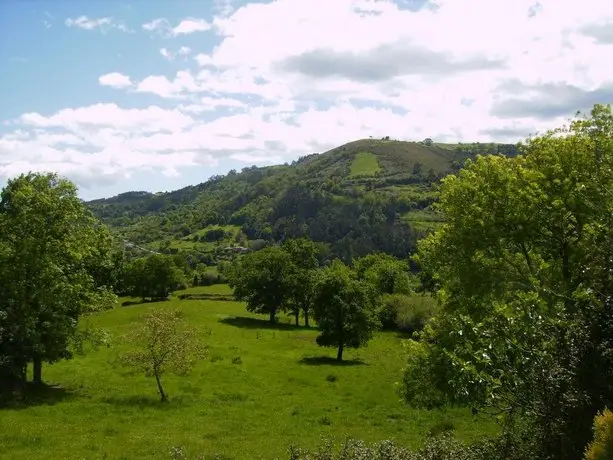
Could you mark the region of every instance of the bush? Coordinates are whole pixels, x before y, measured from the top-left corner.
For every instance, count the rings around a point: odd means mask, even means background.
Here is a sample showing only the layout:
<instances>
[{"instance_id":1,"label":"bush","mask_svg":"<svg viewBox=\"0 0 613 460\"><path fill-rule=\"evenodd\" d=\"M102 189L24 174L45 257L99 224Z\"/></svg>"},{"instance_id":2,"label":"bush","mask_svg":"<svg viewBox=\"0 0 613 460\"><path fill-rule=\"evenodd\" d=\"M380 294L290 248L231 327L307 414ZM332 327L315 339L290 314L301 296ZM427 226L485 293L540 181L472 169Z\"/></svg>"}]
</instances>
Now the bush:
<instances>
[{"instance_id":1,"label":"bush","mask_svg":"<svg viewBox=\"0 0 613 460\"><path fill-rule=\"evenodd\" d=\"M604 460L613 459L613 412L605 408L603 412L596 415L594 419L594 439L588 446L585 455L585 460Z\"/></svg>"},{"instance_id":2,"label":"bush","mask_svg":"<svg viewBox=\"0 0 613 460\"><path fill-rule=\"evenodd\" d=\"M424 296L409 296L398 294L390 294L383 297L383 303L379 313L379 318L383 329L392 330L398 330L402 332L409 333L418 332L422 330L427 322L434 314L436 310L436 302L432 297Z\"/></svg>"},{"instance_id":3,"label":"bush","mask_svg":"<svg viewBox=\"0 0 613 460\"><path fill-rule=\"evenodd\" d=\"M446 434L436 437L428 438L423 448L416 451L408 449L398 445L392 440L387 440L370 445L358 440L348 439L337 450L331 441L325 440L313 451L305 450L292 445L289 449L289 460L361 460L365 459L372 460L494 460L498 459L502 460L503 456L495 452L486 441L472 446L468 446L456 440L451 436Z\"/></svg>"}]
</instances>

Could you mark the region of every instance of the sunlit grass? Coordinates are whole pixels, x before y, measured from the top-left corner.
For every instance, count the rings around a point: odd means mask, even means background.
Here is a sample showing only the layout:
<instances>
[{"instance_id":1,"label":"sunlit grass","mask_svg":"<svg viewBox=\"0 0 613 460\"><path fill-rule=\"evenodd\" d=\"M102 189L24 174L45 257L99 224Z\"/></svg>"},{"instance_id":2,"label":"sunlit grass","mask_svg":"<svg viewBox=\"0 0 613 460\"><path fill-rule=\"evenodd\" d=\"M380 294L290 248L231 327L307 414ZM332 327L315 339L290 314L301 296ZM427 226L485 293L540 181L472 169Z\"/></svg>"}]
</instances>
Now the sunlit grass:
<instances>
[{"instance_id":1,"label":"sunlit grass","mask_svg":"<svg viewBox=\"0 0 613 460\"><path fill-rule=\"evenodd\" d=\"M286 458L286 448L294 442L307 447L316 445L324 434L342 440L346 435L370 441L394 438L402 444L418 446L433 426L448 420L454 423L458 437L472 441L497 430L490 421L471 417L470 411L461 409L428 412L409 408L401 403L395 389L405 358L396 333L379 333L367 348L347 353L348 364L339 366L331 358L335 350L322 349L315 344L316 330L290 326L291 318L282 317L280 324L271 326L261 317L248 314L242 303L199 300L177 300L122 307L93 317L92 323L109 331L113 338L113 346L44 368L44 380L55 385L38 404L0 410L0 457L13 459L132 458L168 458L171 446L183 446L190 454L233 459ZM190 324L200 329L202 340L209 345L209 358L198 365L190 377L165 376L163 381L170 398L169 404L160 404L154 381L116 365L116 356L123 348L122 335L138 325L141 315L151 308L178 308L184 311ZM230 293L228 286L192 288L191 293Z\"/></svg>"}]
</instances>

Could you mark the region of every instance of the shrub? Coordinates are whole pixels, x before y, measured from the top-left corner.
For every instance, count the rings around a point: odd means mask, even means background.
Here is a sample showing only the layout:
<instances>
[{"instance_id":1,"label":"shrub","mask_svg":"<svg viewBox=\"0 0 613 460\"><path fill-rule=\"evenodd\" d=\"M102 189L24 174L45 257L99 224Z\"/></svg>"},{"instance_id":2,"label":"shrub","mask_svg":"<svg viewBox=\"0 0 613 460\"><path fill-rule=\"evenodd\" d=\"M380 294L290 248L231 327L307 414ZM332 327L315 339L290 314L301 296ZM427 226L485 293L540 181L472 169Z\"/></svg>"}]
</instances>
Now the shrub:
<instances>
[{"instance_id":1,"label":"shrub","mask_svg":"<svg viewBox=\"0 0 613 460\"><path fill-rule=\"evenodd\" d=\"M422 330L425 325L436 312L437 305L434 298L427 296L413 296L408 298L409 300L408 304L401 304L401 308L397 311L396 322L396 326L400 331L408 333L418 332Z\"/></svg>"},{"instance_id":2,"label":"shrub","mask_svg":"<svg viewBox=\"0 0 613 460\"><path fill-rule=\"evenodd\" d=\"M597 414L594 420L594 439L588 446L585 455L585 460L607 460L613 458L613 412L606 408L601 413Z\"/></svg>"},{"instance_id":3,"label":"shrub","mask_svg":"<svg viewBox=\"0 0 613 460\"><path fill-rule=\"evenodd\" d=\"M486 448L481 448L481 445L467 446L448 435L443 435L438 437L428 438L423 448L416 451L408 449L398 445L392 440L387 440L370 445L358 440L348 439L337 450L331 440L324 440L314 451L304 450L293 445L289 449L289 460L361 460L365 459L372 460L493 460L502 458Z\"/></svg>"},{"instance_id":4,"label":"shrub","mask_svg":"<svg viewBox=\"0 0 613 460\"><path fill-rule=\"evenodd\" d=\"M382 305L379 311L379 318L383 329L392 330L397 330L407 333L411 333L421 331L427 322L434 314L436 310L436 302L433 298L426 296L410 296L398 294L388 294L383 297Z\"/></svg>"},{"instance_id":5,"label":"shrub","mask_svg":"<svg viewBox=\"0 0 613 460\"><path fill-rule=\"evenodd\" d=\"M200 275L200 280L199 284L202 286L208 286L216 284L219 284L219 276L215 273L209 272L205 272Z\"/></svg>"}]
</instances>

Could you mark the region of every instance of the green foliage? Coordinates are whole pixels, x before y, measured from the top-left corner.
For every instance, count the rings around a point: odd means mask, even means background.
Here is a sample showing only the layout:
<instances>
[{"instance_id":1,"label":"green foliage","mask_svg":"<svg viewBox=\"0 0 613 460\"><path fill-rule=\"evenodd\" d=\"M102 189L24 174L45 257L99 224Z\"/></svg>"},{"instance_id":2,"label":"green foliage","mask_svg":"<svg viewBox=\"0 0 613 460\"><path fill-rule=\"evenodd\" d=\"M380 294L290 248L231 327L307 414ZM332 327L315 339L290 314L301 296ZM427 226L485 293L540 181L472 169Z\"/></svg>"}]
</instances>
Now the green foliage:
<instances>
[{"instance_id":1,"label":"green foliage","mask_svg":"<svg viewBox=\"0 0 613 460\"><path fill-rule=\"evenodd\" d=\"M78 198L74 184L53 174L31 174L9 180L1 194L0 205L0 383L0 392L6 384L24 385L26 364L34 363L34 381L40 384L43 360L50 363L71 357L71 340L75 337L79 318L85 313L108 308L116 302L112 293L111 260L112 242L110 234L92 215Z\"/></svg>"},{"instance_id":2,"label":"green foliage","mask_svg":"<svg viewBox=\"0 0 613 460\"><path fill-rule=\"evenodd\" d=\"M401 294L387 294L382 297L381 306L379 313L379 318L383 328L390 330L396 330L410 334L421 331L437 310L436 302L430 296L417 295L409 296Z\"/></svg>"},{"instance_id":3,"label":"green foliage","mask_svg":"<svg viewBox=\"0 0 613 460\"><path fill-rule=\"evenodd\" d=\"M409 271L408 263L386 254L380 253L374 253L354 260L353 263L358 279L368 282L381 294L411 294L411 281Z\"/></svg>"},{"instance_id":4,"label":"green foliage","mask_svg":"<svg viewBox=\"0 0 613 460\"><path fill-rule=\"evenodd\" d=\"M430 460L494 460L498 458L502 460L502 457L494 456L496 452L488 448L486 443L477 444L473 446L468 446L456 440L452 436L446 434L428 438L422 448L418 450L413 450L400 446L394 440L386 440L378 443L368 444L360 440L348 439L336 448L331 440L325 438L318 447L313 450L300 448L294 445L289 447L289 460L296 460Z\"/></svg>"},{"instance_id":5,"label":"green foliage","mask_svg":"<svg viewBox=\"0 0 613 460\"><path fill-rule=\"evenodd\" d=\"M575 459L581 455L590 435L589 427L597 409L613 403L613 347L609 339L613 334L613 313L611 308L613 231L613 118L610 107L595 106L590 117L579 119L565 127L529 140L518 157L478 156L457 174L443 180L439 206L446 218L445 226L421 242L416 259L431 287L439 287L442 311L423 332L419 358L411 357L405 375L405 399L414 404L427 405L423 399L427 385L432 385L433 403L471 404L480 410L496 410L509 431L519 421L528 423L534 458Z\"/></svg>"},{"instance_id":6,"label":"green foliage","mask_svg":"<svg viewBox=\"0 0 613 460\"><path fill-rule=\"evenodd\" d=\"M283 245L283 249L290 255L291 265L288 276L291 307L295 316L296 325L298 325L300 312L304 313L305 321L305 326L309 327L309 315L313 307L314 283L315 285L316 270L319 266L318 256L320 253L320 248L311 241L304 238L286 240Z\"/></svg>"},{"instance_id":7,"label":"green foliage","mask_svg":"<svg viewBox=\"0 0 613 460\"><path fill-rule=\"evenodd\" d=\"M364 139L335 148L325 153L306 156L288 166L259 167L244 168L241 172L232 171L224 177L216 176L201 184L162 194L135 192L91 202L87 205L123 239L151 250L163 252L190 252L200 257L214 258L213 265L226 256L215 251L215 244L238 245L256 250L270 243L279 243L288 238L306 237L314 241L329 245L330 259L337 257L349 262L354 258L378 250L403 258L415 250L417 240L431 230L432 225L399 219L402 215L427 208L438 198L435 188L438 179L454 168L454 162L473 156L475 152L499 153L505 149L495 144L464 144L460 155L453 148L410 142ZM377 172L374 176L351 177L352 161L366 174ZM227 236L222 240L212 241L221 236L222 228Z\"/></svg>"},{"instance_id":8,"label":"green foliage","mask_svg":"<svg viewBox=\"0 0 613 460\"><path fill-rule=\"evenodd\" d=\"M320 332L316 340L319 346L338 347L337 360L342 360L344 348L357 348L365 346L372 337L375 329L380 326L376 316L377 293L369 284L358 281L351 269L339 260L334 260L330 267L324 268L319 275L315 286L314 303L315 320L318 324Z\"/></svg>"},{"instance_id":9,"label":"green foliage","mask_svg":"<svg viewBox=\"0 0 613 460\"><path fill-rule=\"evenodd\" d=\"M201 344L198 333L195 329L185 326L183 315L179 310L154 309L145 316L141 327L137 328L127 335L126 341L137 348L121 355L121 361L124 365L145 373L145 377L155 377L161 401L165 402L168 398L161 381L163 375L170 372L180 376L185 376L189 374L198 359L203 359L206 355L206 350Z\"/></svg>"},{"instance_id":10,"label":"green foliage","mask_svg":"<svg viewBox=\"0 0 613 460\"><path fill-rule=\"evenodd\" d=\"M291 300L291 281L290 274L292 267L290 254L279 247L270 247L248 254L236 262L235 266L228 270L227 274L230 286L234 289L234 295L237 300L243 300L247 302L247 311L269 315L269 320L272 324L277 320L276 316L278 311L283 310L288 306Z\"/></svg>"},{"instance_id":11,"label":"green foliage","mask_svg":"<svg viewBox=\"0 0 613 460\"><path fill-rule=\"evenodd\" d=\"M606 409L595 416L593 425L594 433L594 439L588 446L584 458L586 460L605 460L613 458L613 412L607 409Z\"/></svg>"},{"instance_id":12,"label":"green foliage","mask_svg":"<svg viewBox=\"0 0 613 460\"><path fill-rule=\"evenodd\" d=\"M166 299L174 291L184 286L185 282L185 275L183 270L177 266L178 261L175 257L159 254L153 254L143 258L137 259L130 263L126 270L126 280L125 280L127 291L133 296L137 296L144 299L148 298L157 300Z\"/></svg>"}]
</instances>

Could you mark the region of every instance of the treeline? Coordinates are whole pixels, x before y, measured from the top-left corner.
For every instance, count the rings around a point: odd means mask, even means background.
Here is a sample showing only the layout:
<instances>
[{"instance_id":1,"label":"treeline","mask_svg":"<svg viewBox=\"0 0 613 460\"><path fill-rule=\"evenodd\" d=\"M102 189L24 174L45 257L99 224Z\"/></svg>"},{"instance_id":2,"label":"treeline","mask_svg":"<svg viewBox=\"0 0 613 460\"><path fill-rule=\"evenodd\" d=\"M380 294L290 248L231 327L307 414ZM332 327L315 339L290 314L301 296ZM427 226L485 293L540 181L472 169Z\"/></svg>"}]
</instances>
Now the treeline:
<instances>
[{"instance_id":1,"label":"treeline","mask_svg":"<svg viewBox=\"0 0 613 460\"><path fill-rule=\"evenodd\" d=\"M415 300L412 295L418 281L411 275L407 261L403 261L382 253L375 253L356 259L349 266L338 259L323 267L318 258L318 248L312 241L305 239L286 240L283 245L270 247L244 256L224 268L223 275L227 278L237 300L247 302L247 311L267 315L270 322L278 322L278 314L282 312L292 315L297 326L302 316L306 327L310 327L310 318L314 319L320 331L317 341L319 345L337 347L337 359L341 360L345 348L357 348L367 344L374 331L381 328L402 330L410 333L421 329L434 311L433 302Z\"/></svg>"}]
</instances>

